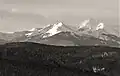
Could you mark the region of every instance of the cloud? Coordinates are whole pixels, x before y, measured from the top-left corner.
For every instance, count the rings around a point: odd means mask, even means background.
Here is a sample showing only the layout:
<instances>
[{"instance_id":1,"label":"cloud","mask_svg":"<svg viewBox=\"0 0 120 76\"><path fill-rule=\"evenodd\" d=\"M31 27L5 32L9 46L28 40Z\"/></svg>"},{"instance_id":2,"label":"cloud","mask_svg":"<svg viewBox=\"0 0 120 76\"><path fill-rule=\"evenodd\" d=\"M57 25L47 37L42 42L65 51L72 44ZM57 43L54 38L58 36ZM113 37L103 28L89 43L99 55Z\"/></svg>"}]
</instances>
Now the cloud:
<instances>
[{"instance_id":1,"label":"cloud","mask_svg":"<svg viewBox=\"0 0 120 76\"><path fill-rule=\"evenodd\" d=\"M69 23L73 22L74 23L79 23L81 19L88 18L86 17L91 17L99 19L103 19L107 22L105 23L111 24L109 23L117 24L118 16L118 0L0 0L0 10L3 10L5 11L1 13L0 11L0 16L2 15L3 18L3 14L5 19L0 22L0 27L6 26L7 28L10 24L12 28L10 29L14 28L14 31L17 27L19 29L20 27L24 27L28 28L33 26L31 25L35 25L36 27L40 26L37 24L47 24L49 22L57 20L64 20ZM6 29L5 27L4 29ZM8 29L9 31L9 28Z\"/></svg>"}]
</instances>

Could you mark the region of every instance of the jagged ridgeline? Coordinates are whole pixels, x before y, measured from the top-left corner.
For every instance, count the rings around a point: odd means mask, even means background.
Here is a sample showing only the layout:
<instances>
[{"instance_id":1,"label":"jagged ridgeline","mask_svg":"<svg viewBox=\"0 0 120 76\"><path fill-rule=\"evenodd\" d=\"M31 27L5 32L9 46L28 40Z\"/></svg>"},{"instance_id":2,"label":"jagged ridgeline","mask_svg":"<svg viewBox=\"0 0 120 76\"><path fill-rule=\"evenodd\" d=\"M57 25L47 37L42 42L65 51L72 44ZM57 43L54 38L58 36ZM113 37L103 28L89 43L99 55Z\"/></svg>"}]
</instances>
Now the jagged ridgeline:
<instances>
[{"instance_id":1,"label":"jagged ridgeline","mask_svg":"<svg viewBox=\"0 0 120 76\"><path fill-rule=\"evenodd\" d=\"M91 46L100 45L98 46L102 45L114 47L120 47L120 37L118 37L117 32L113 29L114 31L110 30L107 28L106 23L105 25L102 21L91 19L89 19L84 21L80 24L76 25L72 25L64 24L63 22L59 22L54 24L50 24L42 28L34 28L30 30L19 31L7 33L1 33L0 31L0 44L8 43L9 42L33 42L43 44L53 45L64 46L86 46L84 45L89 46L87 45Z\"/></svg>"},{"instance_id":2,"label":"jagged ridgeline","mask_svg":"<svg viewBox=\"0 0 120 76\"><path fill-rule=\"evenodd\" d=\"M54 46L50 45L40 44L29 42L15 42L13 43L8 43L0 46L0 57L1 61L0 66L0 76L120 76L120 48L116 48L104 46Z\"/></svg>"}]
</instances>

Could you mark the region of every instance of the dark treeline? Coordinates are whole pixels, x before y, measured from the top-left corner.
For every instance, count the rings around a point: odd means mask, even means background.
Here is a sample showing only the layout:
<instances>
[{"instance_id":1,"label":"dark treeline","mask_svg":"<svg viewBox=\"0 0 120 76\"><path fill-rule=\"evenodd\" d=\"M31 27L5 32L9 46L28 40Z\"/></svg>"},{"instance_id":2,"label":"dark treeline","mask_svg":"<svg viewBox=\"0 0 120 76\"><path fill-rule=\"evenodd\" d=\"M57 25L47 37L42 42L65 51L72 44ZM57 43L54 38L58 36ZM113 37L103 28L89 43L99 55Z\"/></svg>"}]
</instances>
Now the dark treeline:
<instances>
[{"instance_id":1,"label":"dark treeline","mask_svg":"<svg viewBox=\"0 0 120 76\"><path fill-rule=\"evenodd\" d=\"M1 61L0 66L0 76L120 76L120 50L119 48L103 46L68 46L70 47L64 46L56 46L40 44L28 42L18 42L14 43L10 43L3 45L0 46L0 57Z\"/></svg>"}]
</instances>

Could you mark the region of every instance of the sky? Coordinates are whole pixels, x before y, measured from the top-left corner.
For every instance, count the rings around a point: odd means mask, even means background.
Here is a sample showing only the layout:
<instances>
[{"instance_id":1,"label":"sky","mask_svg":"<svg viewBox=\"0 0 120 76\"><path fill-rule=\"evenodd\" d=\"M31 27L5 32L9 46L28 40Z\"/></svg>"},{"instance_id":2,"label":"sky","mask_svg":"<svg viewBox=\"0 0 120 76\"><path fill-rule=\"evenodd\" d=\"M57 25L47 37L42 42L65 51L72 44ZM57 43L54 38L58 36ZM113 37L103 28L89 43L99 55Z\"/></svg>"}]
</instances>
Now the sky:
<instances>
[{"instance_id":1,"label":"sky","mask_svg":"<svg viewBox=\"0 0 120 76\"><path fill-rule=\"evenodd\" d=\"M118 2L120 0L0 0L0 31L8 32L9 31L14 31L30 29L36 27L42 27L48 24L54 23L57 21L61 21L65 23L65 24L76 25L74 24L79 24L85 19L92 18L103 21L106 25L114 27L115 26L119 26L119 18L118 14L119 10L118 9L119 7Z\"/></svg>"}]
</instances>

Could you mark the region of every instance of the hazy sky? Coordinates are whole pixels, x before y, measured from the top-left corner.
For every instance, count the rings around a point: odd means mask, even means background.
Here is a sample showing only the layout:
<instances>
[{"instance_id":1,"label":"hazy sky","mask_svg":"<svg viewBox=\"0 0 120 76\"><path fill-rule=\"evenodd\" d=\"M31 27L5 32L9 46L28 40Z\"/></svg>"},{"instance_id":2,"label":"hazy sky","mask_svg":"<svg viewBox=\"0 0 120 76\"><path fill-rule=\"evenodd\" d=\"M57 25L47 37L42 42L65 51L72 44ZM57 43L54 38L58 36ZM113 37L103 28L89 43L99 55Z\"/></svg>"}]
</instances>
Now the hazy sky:
<instances>
[{"instance_id":1,"label":"hazy sky","mask_svg":"<svg viewBox=\"0 0 120 76\"><path fill-rule=\"evenodd\" d=\"M96 19L101 20L107 24L105 25L118 25L118 0L0 0L0 31L14 31L18 30L29 29L35 27L42 27L47 24L52 23L53 23L58 20L62 21L67 24L77 24L81 23L81 21L88 18L92 18Z\"/></svg>"}]
</instances>

